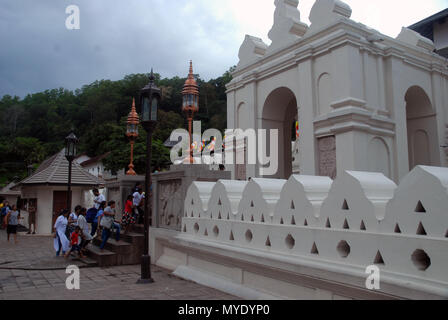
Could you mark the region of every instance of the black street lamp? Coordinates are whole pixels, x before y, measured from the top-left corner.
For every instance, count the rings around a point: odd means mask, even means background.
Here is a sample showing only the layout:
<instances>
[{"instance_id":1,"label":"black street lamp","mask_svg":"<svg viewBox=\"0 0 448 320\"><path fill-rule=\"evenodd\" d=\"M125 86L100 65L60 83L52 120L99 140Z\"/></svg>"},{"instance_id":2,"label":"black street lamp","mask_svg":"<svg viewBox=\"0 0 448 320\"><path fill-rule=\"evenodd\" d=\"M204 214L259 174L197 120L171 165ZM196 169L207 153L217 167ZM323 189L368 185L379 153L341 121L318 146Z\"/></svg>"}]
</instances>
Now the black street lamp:
<instances>
[{"instance_id":1,"label":"black street lamp","mask_svg":"<svg viewBox=\"0 0 448 320\"><path fill-rule=\"evenodd\" d=\"M76 146L79 141L75 134L72 132L70 135L65 138L66 145L65 152L65 156L69 163L68 182L67 206L67 210L71 211L71 183L72 167L72 163L76 156L76 152L77 150Z\"/></svg>"},{"instance_id":2,"label":"black street lamp","mask_svg":"<svg viewBox=\"0 0 448 320\"><path fill-rule=\"evenodd\" d=\"M161 99L161 91L154 83L155 78L154 77L153 70L151 70L150 81L140 92L140 99L142 111L142 119L141 123L147 134L146 147L147 153L146 158L145 199L144 226L144 239L145 237L144 250L141 262L141 278L137 283L145 284L154 282L151 276L151 259L149 253L149 228L150 224L149 222L151 209L150 204L150 186L152 185L151 176L151 159L152 137L153 132L157 124L158 111L159 103Z\"/></svg>"}]
</instances>

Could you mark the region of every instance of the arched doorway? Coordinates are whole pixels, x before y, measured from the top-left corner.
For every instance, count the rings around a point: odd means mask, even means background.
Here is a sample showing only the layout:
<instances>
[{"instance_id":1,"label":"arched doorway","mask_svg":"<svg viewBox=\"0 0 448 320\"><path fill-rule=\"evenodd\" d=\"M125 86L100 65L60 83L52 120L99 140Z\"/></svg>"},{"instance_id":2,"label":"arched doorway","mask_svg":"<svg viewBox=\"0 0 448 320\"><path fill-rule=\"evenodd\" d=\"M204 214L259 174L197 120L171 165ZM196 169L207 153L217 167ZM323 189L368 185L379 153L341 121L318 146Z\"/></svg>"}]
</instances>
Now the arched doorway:
<instances>
[{"instance_id":1,"label":"arched doorway","mask_svg":"<svg viewBox=\"0 0 448 320\"><path fill-rule=\"evenodd\" d=\"M278 146L278 161L279 161L277 174L268 177L271 178L287 179L292 175L293 169L293 157L292 153L295 140L295 124L298 119L298 111L296 98L293 92L289 89L285 87L281 87L270 93L265 102L263 107L262 124L262 128L268 130L277 129L279 137ZM270 137L268 132L267 137L267 154L270 154Z\"/></svg>"},{"instance_id":2,"label":"arched doorway","mask_svg":"<svg viewBox=\"0 0 448 320\"><path fill-rule=\"evenodd\" d=\"M407 127L408 142L409 162L410 171L418 165L440 166L440 158L439 141L438 137L436 113L433 109L431 102L429 98L423 89L417 86L412 86L407 92L405 96L406 105Z\"/></svg>"}]
</instances>

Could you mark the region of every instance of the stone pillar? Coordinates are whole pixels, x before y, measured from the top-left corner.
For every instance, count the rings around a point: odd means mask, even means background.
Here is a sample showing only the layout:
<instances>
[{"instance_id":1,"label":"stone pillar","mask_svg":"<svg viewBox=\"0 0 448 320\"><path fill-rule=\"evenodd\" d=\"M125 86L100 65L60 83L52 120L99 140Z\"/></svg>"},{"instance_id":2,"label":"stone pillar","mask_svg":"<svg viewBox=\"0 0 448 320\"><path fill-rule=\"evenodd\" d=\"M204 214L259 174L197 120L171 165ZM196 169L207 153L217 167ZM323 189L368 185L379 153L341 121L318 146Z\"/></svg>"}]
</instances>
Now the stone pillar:
<instances>
[{"instance_id":1,"label":"stone pillar","mask_svg":"<svg viewBox=\"0 0 448 320\"><path fill-rule=\"evenodd\" d=\"M106 180L105 186L106 190L106 197L107 201L115 200L116 204L116 211L117 215L115 219L120 220L124 211L125 204L128 196L133 194L134 187L137 183L141 183L144 187L145 176L128 176L123 174L119 175L114 179Z\"/></svg>"},{"instance_id":2,"label":"stone pillar","mask_svg":"<svg viewBox=\"0 0 448 320\"><path fill-rule=\"evenodd\" d=\"M172 165L170 171L154 174L152 175L153 187L153 212L152 214L153 228L159 228L180 231L181 227L182 218L184 214L184 203L187 191L193 181L217 182L222 179L231 179L231 171L211 171L208 165Z\"/></svg>"},{"instance_id":3,"label":"stone pillar","mask_svg":"<svg viewBox=\"0 0 448 320\"><path fill-rule=\"evenodd\" d=\"M317 174L316 165L317 163L316 158L318 155L315 148L314 119L314 93L313 60L309 59L300 63L298 69L298 75L299 93L297 97L299 125L300 129L299 150L299 159L301 174L306 175L313 175Z\"/></svg>"}]
</instances>

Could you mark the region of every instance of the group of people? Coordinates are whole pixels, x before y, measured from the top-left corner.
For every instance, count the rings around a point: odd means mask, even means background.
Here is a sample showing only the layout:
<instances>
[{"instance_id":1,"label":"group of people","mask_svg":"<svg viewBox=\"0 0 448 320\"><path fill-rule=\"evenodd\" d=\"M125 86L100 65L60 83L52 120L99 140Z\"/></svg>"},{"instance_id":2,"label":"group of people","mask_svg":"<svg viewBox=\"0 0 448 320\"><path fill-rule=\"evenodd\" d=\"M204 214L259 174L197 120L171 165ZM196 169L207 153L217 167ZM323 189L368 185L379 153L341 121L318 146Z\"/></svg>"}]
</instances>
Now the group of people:
<instances>
[{"instance_id":1,"label":"group of people","mask_svg":"<svg viewBox=\"0 0 448 320\"><path fill-rule=\"evenodd\" d=\"M116 210L116 201L111 201L107 202L104 195L100 194L98 189L93 189L94 199L94 207L88 210L77 205L72 213L67 210L63 210L55 222L53 230L54 234L54 247L56 251L56 256L60 256L61 252L67 259L71 253L77 252L79 257L83 258L88 244L96 237L101 238L100 250L104 250L109 239L114 232L116 241L120 241L121 230L123 227L125 235L132 230L132 226L137 223L142 223L143 215L142 207L145 196L140 184L137 184L132 195L128 196L125 207L121 223L115 222Z\"/></svg>"}]
</instances>

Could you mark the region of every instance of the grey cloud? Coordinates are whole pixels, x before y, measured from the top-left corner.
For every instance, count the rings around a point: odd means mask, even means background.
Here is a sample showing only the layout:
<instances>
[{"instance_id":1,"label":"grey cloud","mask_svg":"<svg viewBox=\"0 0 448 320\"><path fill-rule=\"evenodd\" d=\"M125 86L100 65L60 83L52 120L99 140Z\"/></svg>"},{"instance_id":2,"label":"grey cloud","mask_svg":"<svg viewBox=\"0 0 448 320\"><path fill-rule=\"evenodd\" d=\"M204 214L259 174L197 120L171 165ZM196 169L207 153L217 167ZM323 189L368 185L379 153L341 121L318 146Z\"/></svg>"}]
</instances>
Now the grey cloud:
<instances>
[{"instance_id":1,"label":"grey cloud","mask_svg":"<svg viewBox=\"0 0 448 320\"><path fill-rule=\"evenodd\" d=\"M237 63L237 54L240 41L232 21L216 22L206 7L202 7L194 1L193 10L184 10L189 1L144 0L63 0L3 0L0 4L0 84L0 97L6 94L24 96L25 94L60 87L75 89L99 79L121 79L125 74L148 72L151 67L166 77L187 75L188 69L188 60L193 59L195 63L195 72L207 79L219 76L231 66ZM65 8L72 3L78 5L81 12L81 29L70 31L65 28Z\"/></svg>"}]
</instances>

